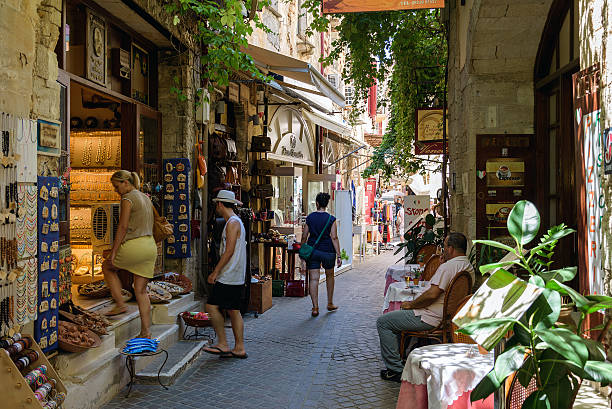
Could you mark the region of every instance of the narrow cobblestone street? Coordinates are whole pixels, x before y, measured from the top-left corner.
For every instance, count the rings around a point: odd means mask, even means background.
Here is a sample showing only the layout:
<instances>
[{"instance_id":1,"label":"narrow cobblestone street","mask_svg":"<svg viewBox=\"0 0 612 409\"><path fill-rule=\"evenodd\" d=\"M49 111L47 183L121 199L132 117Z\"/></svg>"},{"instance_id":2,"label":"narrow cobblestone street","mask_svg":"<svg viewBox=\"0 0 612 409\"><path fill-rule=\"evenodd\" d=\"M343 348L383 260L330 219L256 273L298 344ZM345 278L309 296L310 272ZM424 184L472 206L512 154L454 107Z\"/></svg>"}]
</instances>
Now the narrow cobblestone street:
<instances>
[{"instance_id":1,"label":"narrow cobblestone street","mask_svg":"<svg viewBox=\"0 0 612 409\"><path fill-rule=\"evenodd\" d=\"M375 322L380 313L386 267L397 259L390 251L368 261L337 277L334 302L341 307L337 312L329 313L322 308L320 317L310 318L311 298L274 298L274 306L256 319L248 317L245 321L246 342L249 356L248 360L222 359L204 353L187 372L165 391L158 385L136 385L128 399L124 398L125 390L104 408L223 408L395 408L400 384L382 381L378 374L383 365L379 355L379 348ZM320 287L320 307L324 307L327 301L324 282Z\"/></svg>"}]
</instances>

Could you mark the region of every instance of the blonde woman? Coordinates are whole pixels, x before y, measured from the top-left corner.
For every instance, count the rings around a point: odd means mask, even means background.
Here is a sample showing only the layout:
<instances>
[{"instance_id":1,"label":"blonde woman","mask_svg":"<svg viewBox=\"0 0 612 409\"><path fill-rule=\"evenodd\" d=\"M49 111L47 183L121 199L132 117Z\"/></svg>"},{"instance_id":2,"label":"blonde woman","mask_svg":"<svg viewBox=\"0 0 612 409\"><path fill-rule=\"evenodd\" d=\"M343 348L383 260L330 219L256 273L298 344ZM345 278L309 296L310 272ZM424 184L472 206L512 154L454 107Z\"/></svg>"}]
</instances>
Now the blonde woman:
<instances>
[{"instance_id":1,"label":"blonde woman","mask_svg":"<svg viewBox=\"0 0 612 409\"><path fill-rule=\"evenodd\" d=\"M141 330L140 337L151 338L150 302L147 292L147 284L154 274L154 267L157 256L157 247L153 237L153 206L151 200L143 193L139 191L140 181L137 173L121 170L114 173L111 178L111 182L115 190L121 197L119 222L110 255L106 259L103 265L105 279L116 305L106 315L117 315L127 312L127 307L121 296L121 282L117 274L118 270L126 270L134 274L134 282L133 286L140 313L141 323Z\"/></svg>"}]
</instances>

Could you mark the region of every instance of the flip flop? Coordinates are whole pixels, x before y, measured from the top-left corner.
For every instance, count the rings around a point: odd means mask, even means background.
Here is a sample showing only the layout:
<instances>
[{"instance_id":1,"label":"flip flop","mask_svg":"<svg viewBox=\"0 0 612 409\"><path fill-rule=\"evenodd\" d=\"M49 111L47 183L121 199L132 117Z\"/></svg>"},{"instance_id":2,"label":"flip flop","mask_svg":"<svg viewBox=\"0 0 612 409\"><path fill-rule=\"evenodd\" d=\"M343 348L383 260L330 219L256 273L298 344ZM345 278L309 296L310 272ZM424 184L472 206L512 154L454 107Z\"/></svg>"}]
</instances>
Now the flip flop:
<instances>
[{"instance_id":1,"label":"flip flop","mask_svg":"<svg viewBox=\"0 0 612 409\"><path fill-rule=\"evenodd\" d=\"M230 352L221 350L219 347L207 347L203 349L203 351L209 353L209 354L218 355L228 354Z\"/></svg>"},{"instance_id":2,"label":"flip flop","mask_svg":"<svg viewBox=\"0 0 612 409\"><path fill-rule=\"evenodd\" d=\"M220 355L220 358L229 358L246 359L248 358L248 354L244 353L246 354L241 355L235 354L236 353L229 351L231 352L224 353Z\"/></svg>"}]
</instances>

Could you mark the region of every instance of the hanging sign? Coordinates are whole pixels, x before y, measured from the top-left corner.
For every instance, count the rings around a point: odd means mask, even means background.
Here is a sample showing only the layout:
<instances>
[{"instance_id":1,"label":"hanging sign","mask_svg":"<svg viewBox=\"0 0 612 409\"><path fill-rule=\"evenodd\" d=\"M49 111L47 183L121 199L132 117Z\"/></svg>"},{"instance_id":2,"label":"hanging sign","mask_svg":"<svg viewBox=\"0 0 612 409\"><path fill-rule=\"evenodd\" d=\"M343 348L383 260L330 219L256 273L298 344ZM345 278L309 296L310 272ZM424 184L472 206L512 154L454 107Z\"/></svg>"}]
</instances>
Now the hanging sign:
<instances>
[{"instance_id":1,"label":"hanging sign","mask_svg":"<svg viewBox=\"0 0 612 409\"><path fill-rule=\"evenodd\" d=\"M364 12L402 10L419 9L444 8L444 0L323 0L323 13L341 13Z\"/></svg>"},{"instance_id":2,"label":"hanging sign","mask_svg":"<svg viewBox=\"0 0 612 409\"><path fill-rule=\"evenodd\" d=\"M408 231L416 225L429 213L430 207L430 197L427 195L409 195L404 197L404 210L405 214L404 221L404 233Z\"/></svg>"},{"instance_id":3,"label":"hanging sign","mask_svg":"<svg viewBox=\"0 0 612 409\"><path fill-rule=\"evenodd\" d=\"M602 188L601 178L603 171L601 121L601 109L599 101L600 81L601 75L599 63L573 75L574 107L574 123L576 139L576 180L578 196L578 239L580 286L581 291L585 293L602 294L604 289L602 265L602 222L605 209L605 200Z\"/></svg>"},{"instance_id":4,"label":"hanging sign","mask_svg":"<svg viewBox=\"0 0 612 409\"><path fill-rule=\"evenodd\" d=\"M486 161L486 172L487 186L492 187L521 187L525 185L525 165L523 159L515 158L499 158Z\"/></svg>"}]
</instances>

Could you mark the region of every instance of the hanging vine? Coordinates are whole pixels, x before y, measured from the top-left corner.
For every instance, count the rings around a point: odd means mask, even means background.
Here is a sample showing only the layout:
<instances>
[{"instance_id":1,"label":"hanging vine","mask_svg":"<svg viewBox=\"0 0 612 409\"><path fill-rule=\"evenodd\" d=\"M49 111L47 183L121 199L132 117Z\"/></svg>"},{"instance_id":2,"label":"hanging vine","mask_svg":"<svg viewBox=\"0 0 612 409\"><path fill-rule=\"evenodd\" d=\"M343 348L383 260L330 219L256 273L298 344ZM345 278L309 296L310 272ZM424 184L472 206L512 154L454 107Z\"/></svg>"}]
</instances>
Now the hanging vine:
<instances>
[{"instance_id":1,"label":"hanging vine","mask_svg":"<svg viewBox=\"0 0 612 409\"><path fill-rule=\"evenodd\" d=\"M426 107L441 107L444 95L444 75L447 49L446 42L438 11L430 10L401 11L366 13L350 13L342 15L325 16L320 14L321 0L304 0L303 11L312 15L311 31L325 31L332 27L338 32L338 38L332 44L333 49L324 62L330 64L346 52L346 63L343 74L344 81L354 86L356 101L365 101L371 86L377 81L387 92L380 103L388 107L390 114L389 126L381 144L375 151L371 163L362 175L366 177L382 171L384 176L399 175L408 176L425 169L424 162L413 154L415 131L415 109Z\"/></svg>"}]
</instances>

